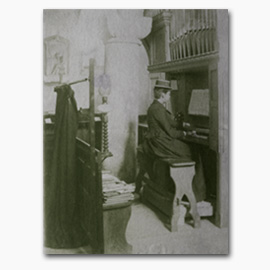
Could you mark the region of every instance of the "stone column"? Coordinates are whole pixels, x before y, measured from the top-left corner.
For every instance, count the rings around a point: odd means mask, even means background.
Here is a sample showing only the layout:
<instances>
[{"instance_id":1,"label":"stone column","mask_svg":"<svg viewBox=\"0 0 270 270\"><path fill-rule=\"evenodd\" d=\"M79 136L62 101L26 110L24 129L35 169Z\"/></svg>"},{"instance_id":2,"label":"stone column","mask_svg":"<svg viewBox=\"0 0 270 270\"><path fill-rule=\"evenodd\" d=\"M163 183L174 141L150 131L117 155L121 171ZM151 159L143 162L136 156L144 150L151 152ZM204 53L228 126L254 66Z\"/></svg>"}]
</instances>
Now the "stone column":
<instances>
[{"instance_id":1,"label":"stone column","mask_svg":"<svg viewBox=\"0 0 270 270\"><path fill-rule=\"evenodd\" d=\"M138 106L139 100L140 78L139 74L141 65L140 59L142 47L140 39L146 37L151 30L152 19L143 17L143 10L115 10L109 12L107 17L108 29L113 37L107 42L105 52L105 73L110 77L111 83L111 92L108 101L112 108L111 112L108 114L109 124L109 146L113 156L104 161L104 169L110 170L114 175L127 182L133 182L136 172L136 157L137 135Z\"/></svg>"}]
</instances>

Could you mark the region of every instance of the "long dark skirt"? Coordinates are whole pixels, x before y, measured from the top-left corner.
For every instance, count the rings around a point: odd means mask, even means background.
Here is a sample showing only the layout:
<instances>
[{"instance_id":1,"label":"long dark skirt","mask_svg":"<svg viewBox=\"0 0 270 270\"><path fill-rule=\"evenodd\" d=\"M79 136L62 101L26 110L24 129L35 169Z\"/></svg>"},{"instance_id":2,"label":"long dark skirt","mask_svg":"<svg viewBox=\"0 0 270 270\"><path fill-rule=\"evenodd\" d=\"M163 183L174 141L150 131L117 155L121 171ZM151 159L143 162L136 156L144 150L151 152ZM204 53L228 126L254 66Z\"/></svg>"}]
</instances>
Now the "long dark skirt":
<instances>
[{"instance_id":1,"label":"long dark skirt","mask_svg":"<svg viewBox=\"0 0 270 270\"><path fill-rule=\"evenodd\" d=\"M184 142L178 139L167 138L163 138L147 139L147 137L143 143L143 150L146 155L151 159L160 158L175 158L180 160L184 162L193 161L196 163L195 168L196 173L193 180L193 190L197 201L201 201L205 199L206 195L206 189L205 180L202 163L201 159L200 154L196 147L191 147Z\"/></svg>"}]
</instances>

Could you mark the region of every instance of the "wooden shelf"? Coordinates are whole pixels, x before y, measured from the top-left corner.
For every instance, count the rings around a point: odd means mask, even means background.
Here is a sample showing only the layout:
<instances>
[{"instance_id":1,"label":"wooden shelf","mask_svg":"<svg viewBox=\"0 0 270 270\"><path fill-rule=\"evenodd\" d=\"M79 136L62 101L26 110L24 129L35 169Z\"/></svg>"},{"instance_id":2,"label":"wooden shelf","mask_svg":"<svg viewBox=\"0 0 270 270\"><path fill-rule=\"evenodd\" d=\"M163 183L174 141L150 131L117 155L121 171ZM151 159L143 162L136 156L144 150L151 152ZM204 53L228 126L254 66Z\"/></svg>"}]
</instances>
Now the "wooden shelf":
<instances>
[{"instance_id":1,"label":"wooden shelf","mask_svg":"<svg viewBox=\"0 0 270 270\"><path fill-rule=\"evenodd\" d=\"M218 57L218 53L216 50L215 52L207 53L202 55L189 57L187 58L172 61L168 62L159 63L159 64L152 65L148 67L148 71L152 73L155 72L182 72L190 70L198 70L208 66L211 62L217 61Z\"/></svg>"}]
</instances>

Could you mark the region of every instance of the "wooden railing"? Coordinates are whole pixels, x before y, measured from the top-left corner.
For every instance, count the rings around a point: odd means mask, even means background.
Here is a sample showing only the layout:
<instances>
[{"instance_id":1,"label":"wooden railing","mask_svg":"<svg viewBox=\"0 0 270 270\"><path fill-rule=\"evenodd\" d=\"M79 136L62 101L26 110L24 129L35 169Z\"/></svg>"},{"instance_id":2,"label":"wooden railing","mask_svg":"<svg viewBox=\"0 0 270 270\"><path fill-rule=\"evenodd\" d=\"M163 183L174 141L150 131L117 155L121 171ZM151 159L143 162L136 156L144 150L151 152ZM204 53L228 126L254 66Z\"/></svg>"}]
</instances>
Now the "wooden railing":
<instances>
[{"instance_id":1,"label":"wooden railing","mask_svg":"<svg viewBox=\"0 0 270 270\"><path fill-rule=\"evenodd\" d=\"M216 10L171 10L172 14L170 28L170 51L171 61L194 56L206 54L217 51L216 38Z\"/></svg>"},{"instance_id":2,"label":"wooden railing","mask_svg":"<svg viewBox=\"0 0 270 270\"><path fill-rule=\"evenodd\" d=\"M78 186L78 196L80 199L80 217L81 225L85 231L86 235L88 238L91 248L92 248L91 253L96 254L104 254L104 244L103 221L103 212L102 189L101 162L101 153L96 149L94 159L90 159L91 152L90 151L90 145L86 142L77 137L76 140L76 166Z\"/></svg>"}]
</instances>

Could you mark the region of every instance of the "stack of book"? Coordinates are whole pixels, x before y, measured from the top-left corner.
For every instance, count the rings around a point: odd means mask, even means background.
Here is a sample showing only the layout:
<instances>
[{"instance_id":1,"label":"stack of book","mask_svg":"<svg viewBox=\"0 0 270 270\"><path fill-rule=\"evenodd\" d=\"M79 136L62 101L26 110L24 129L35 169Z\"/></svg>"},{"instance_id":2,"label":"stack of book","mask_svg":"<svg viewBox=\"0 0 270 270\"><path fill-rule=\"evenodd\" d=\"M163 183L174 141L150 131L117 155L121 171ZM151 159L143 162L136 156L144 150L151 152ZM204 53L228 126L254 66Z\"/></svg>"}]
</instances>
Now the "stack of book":
<instances>
[{"instance_id":1,"label":"stack of book","mask_svg":"<svg viewBox=\"0 0 270 270\"><path fill-rule=\"evenodd\" d=\"M109 174L102 174L103 195L103 204L106 205L112 205L116 204L123 203L134 200L134 196L133 193L136 187L132 184L127 184L126 182L122 181L116 177Z\"/></svg>"}]
</instances>

